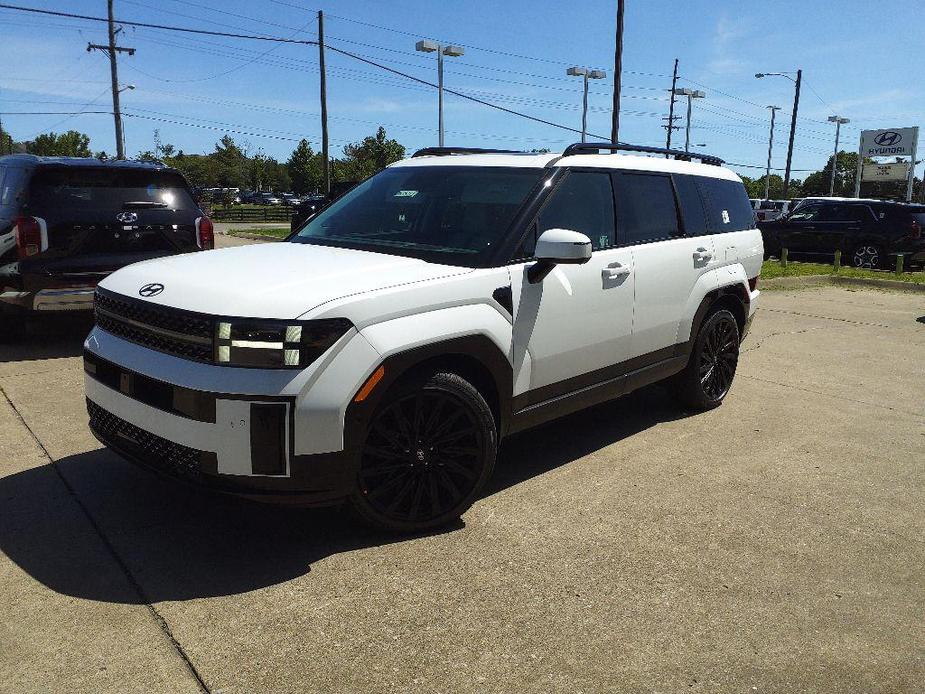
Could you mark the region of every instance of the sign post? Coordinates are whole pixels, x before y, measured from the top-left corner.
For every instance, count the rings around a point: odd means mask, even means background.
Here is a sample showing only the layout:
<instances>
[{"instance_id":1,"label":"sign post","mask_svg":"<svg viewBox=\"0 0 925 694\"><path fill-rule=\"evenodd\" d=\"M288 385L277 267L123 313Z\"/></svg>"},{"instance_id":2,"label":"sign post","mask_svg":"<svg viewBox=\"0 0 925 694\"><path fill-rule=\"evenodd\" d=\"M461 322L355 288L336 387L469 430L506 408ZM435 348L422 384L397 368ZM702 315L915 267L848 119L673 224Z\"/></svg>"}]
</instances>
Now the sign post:
<instances>
[{"instance_id":1,"label":"sign post","mask_svg":"<svg viewBox=\"0 0 925 694\"><path fill-rule=\"evenodd\" d=\"M908 172L906 198L909 202L911 199L918 134L918 127L875 130L865 130L861 132L857 166L854 197L860 197L860 186L863 177L869 180L885 180L882 176L863 176L864 171L863 162L864 158L881 157L910 157L911 161Z\"/></svg>"}]
</instances>

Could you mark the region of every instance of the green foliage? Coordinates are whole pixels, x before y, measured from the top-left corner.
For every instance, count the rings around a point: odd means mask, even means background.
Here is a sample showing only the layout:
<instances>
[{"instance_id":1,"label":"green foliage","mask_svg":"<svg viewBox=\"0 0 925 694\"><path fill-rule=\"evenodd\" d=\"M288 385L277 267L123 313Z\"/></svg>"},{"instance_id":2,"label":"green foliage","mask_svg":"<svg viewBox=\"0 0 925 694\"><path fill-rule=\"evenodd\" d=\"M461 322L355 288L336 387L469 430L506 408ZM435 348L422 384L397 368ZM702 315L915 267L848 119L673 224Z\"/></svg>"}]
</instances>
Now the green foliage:
<instances>
[{"instance_id":1,"label":"green foliage","mask_svg":"<svg viewBox=\"0 0 925 694\"><path fill-rule=\"evenodd\" d=\"M29 153L41 156L91 157L92 153L89 146L90 142L89 136L74 130L70 130L60 135L52 132L39 135L32 141L26 143L26 149Z\"/></svg>"},{"instance_id":2,"label":"green foliage","mask_svg":"<svg viewBox=\"0 0 925 694\"><path fill-rule=\"evenodd\" d=\"M293 191L299 194L317 191L322 187L323 166L322 155L314 152L307 140L302 139L293 152L286 164L291 181Z\"/></svg>"},{"instance_id":3,"label":"green foliage","mask_svg":"<svg viewBox=\"0 0 925 694\"><path fill-rule=\"evenodd\" d=\"M393 139L387 139L384 127L380 126L375 136L368 136L361 142L346 145L343 150L344 159L337 162L334 168L336 173L336 180L343 181L359 181L384 168L389 164L404 158L405 154L405 147Z\"/></svg>"}]
</instances>

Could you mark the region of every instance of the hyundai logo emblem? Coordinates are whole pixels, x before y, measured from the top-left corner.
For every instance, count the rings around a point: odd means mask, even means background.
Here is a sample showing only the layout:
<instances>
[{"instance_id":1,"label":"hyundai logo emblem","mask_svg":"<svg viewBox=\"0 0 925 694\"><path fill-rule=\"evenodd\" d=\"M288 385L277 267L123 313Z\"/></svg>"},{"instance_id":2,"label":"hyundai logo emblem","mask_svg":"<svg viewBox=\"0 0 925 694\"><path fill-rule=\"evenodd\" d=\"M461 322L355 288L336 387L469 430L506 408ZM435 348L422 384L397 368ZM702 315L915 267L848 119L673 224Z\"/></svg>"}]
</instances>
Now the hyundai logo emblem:
<instances>
[{"instance_id":1,"label":"hyundai logo emblem","mask_svg":"<svg viewBox=\"0 0 925 694\"><path fill-rule=\"evenodd\" d=\"M876 144L885 147L896 146L902 139L901 134L894 131L887 131L877 135L874 140Z\"/></svg>"},{"instance_id":2,"label":"hyundai logo emblem","mask_svg":"<svg viewBox=\"0 0 925 694\"><path fill-rule=\"evenodd\" d=\"M150 283L141 287L138 292L140 296L147 298L153 297L158 295L164 291L164 285L159 283Z\"/></svg>"},{"instance_id":3,"label":"hyundai logo emblem","mask_svg":"<svg viewBox=\"0 0 925 694\"><path fill-rule=\"evenodd\" d=\"M124 211L117 214L116 217L117 220L124 223L131 223L137 221L138 217L137 213Z\"/></svg>"}]
</instances>

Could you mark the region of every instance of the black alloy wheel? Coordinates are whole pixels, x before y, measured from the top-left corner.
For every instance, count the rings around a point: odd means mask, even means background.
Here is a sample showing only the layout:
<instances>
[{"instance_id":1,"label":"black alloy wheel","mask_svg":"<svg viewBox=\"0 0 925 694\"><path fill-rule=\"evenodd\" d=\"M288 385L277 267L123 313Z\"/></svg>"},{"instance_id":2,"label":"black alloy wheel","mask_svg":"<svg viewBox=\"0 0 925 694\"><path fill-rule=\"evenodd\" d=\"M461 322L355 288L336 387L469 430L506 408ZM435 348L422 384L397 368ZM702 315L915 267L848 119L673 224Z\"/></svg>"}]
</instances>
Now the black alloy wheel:
<instances>
[{"instance_id":1,"label":"black alloy wheel","mask_svg":"<svg viewBox=\"0 0 925 694\"><path fill-rule=\"evenodd\" d=\"M738 324L732 313L725 309L719 309L708 315L702 324L694 343L688 364L674 379L678 398L688 408L698 410L706 410L719 406L729 392L735 375L739 355L740 335Z\"/></svg>"},{"instance_id":2,"label":"black alloy wheel","mask_svg":"<svg viewBox=\"0 0 925 694\"><path fill-rule=\"evenodd\" d=\"M852 263L854 267L858 268L877 269L881 266L883 255L880 247L875 244L863 244L856 247L852 255Z\"/></svg>"},{"instance_id":3,"label":"black alloy wheel","mask_svg":"<svg viewBox=\"0 0 925 694\"><path fill-rule=\"evenodd\" d=\"M362 517L376 526L392 531L415 532L442 526L457 518L472 504L492 471L496 457L497 437L491 411L478 391L469 383L455 374L438 373L427 379L423 385L401 388L389 395L374 414L368 428L367 440L362 450L354 506Z\"/></svg>"},{"instance_id":4,"label":"black alloy wheel","mask_svg":"<svg viewBox=\"0 0 925 694\"><path fill-rule=\"evenodd\" d=\"M737 327L734 318L730 315L719 317L713 322L700 350L699 365L699 372L701 388L707 397L712 400L721 400L726 394L731 386L737 365L739 340Z\"/></svg>"}]
</instances>

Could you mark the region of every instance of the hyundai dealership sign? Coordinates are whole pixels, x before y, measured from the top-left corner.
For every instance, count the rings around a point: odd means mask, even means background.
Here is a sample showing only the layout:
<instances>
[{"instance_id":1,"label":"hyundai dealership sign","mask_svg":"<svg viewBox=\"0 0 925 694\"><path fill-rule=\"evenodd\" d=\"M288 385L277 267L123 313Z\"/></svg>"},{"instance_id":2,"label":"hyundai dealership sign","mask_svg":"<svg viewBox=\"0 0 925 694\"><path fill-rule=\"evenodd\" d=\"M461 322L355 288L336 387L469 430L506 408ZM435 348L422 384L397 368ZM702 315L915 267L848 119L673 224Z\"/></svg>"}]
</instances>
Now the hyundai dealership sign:
<instances>
[{"instance_id":1,"label":"hyundai dealership sign","mask_svg":"<svg viewBox=\"0 0 925 694\"><path fill-rule=\"evenodd\" d=\"M918 127L902 128L878 130L865 130L861 132L861 140L860 151L863 157L914 156L918 132Z\"/></svg>"}]
</instances>

